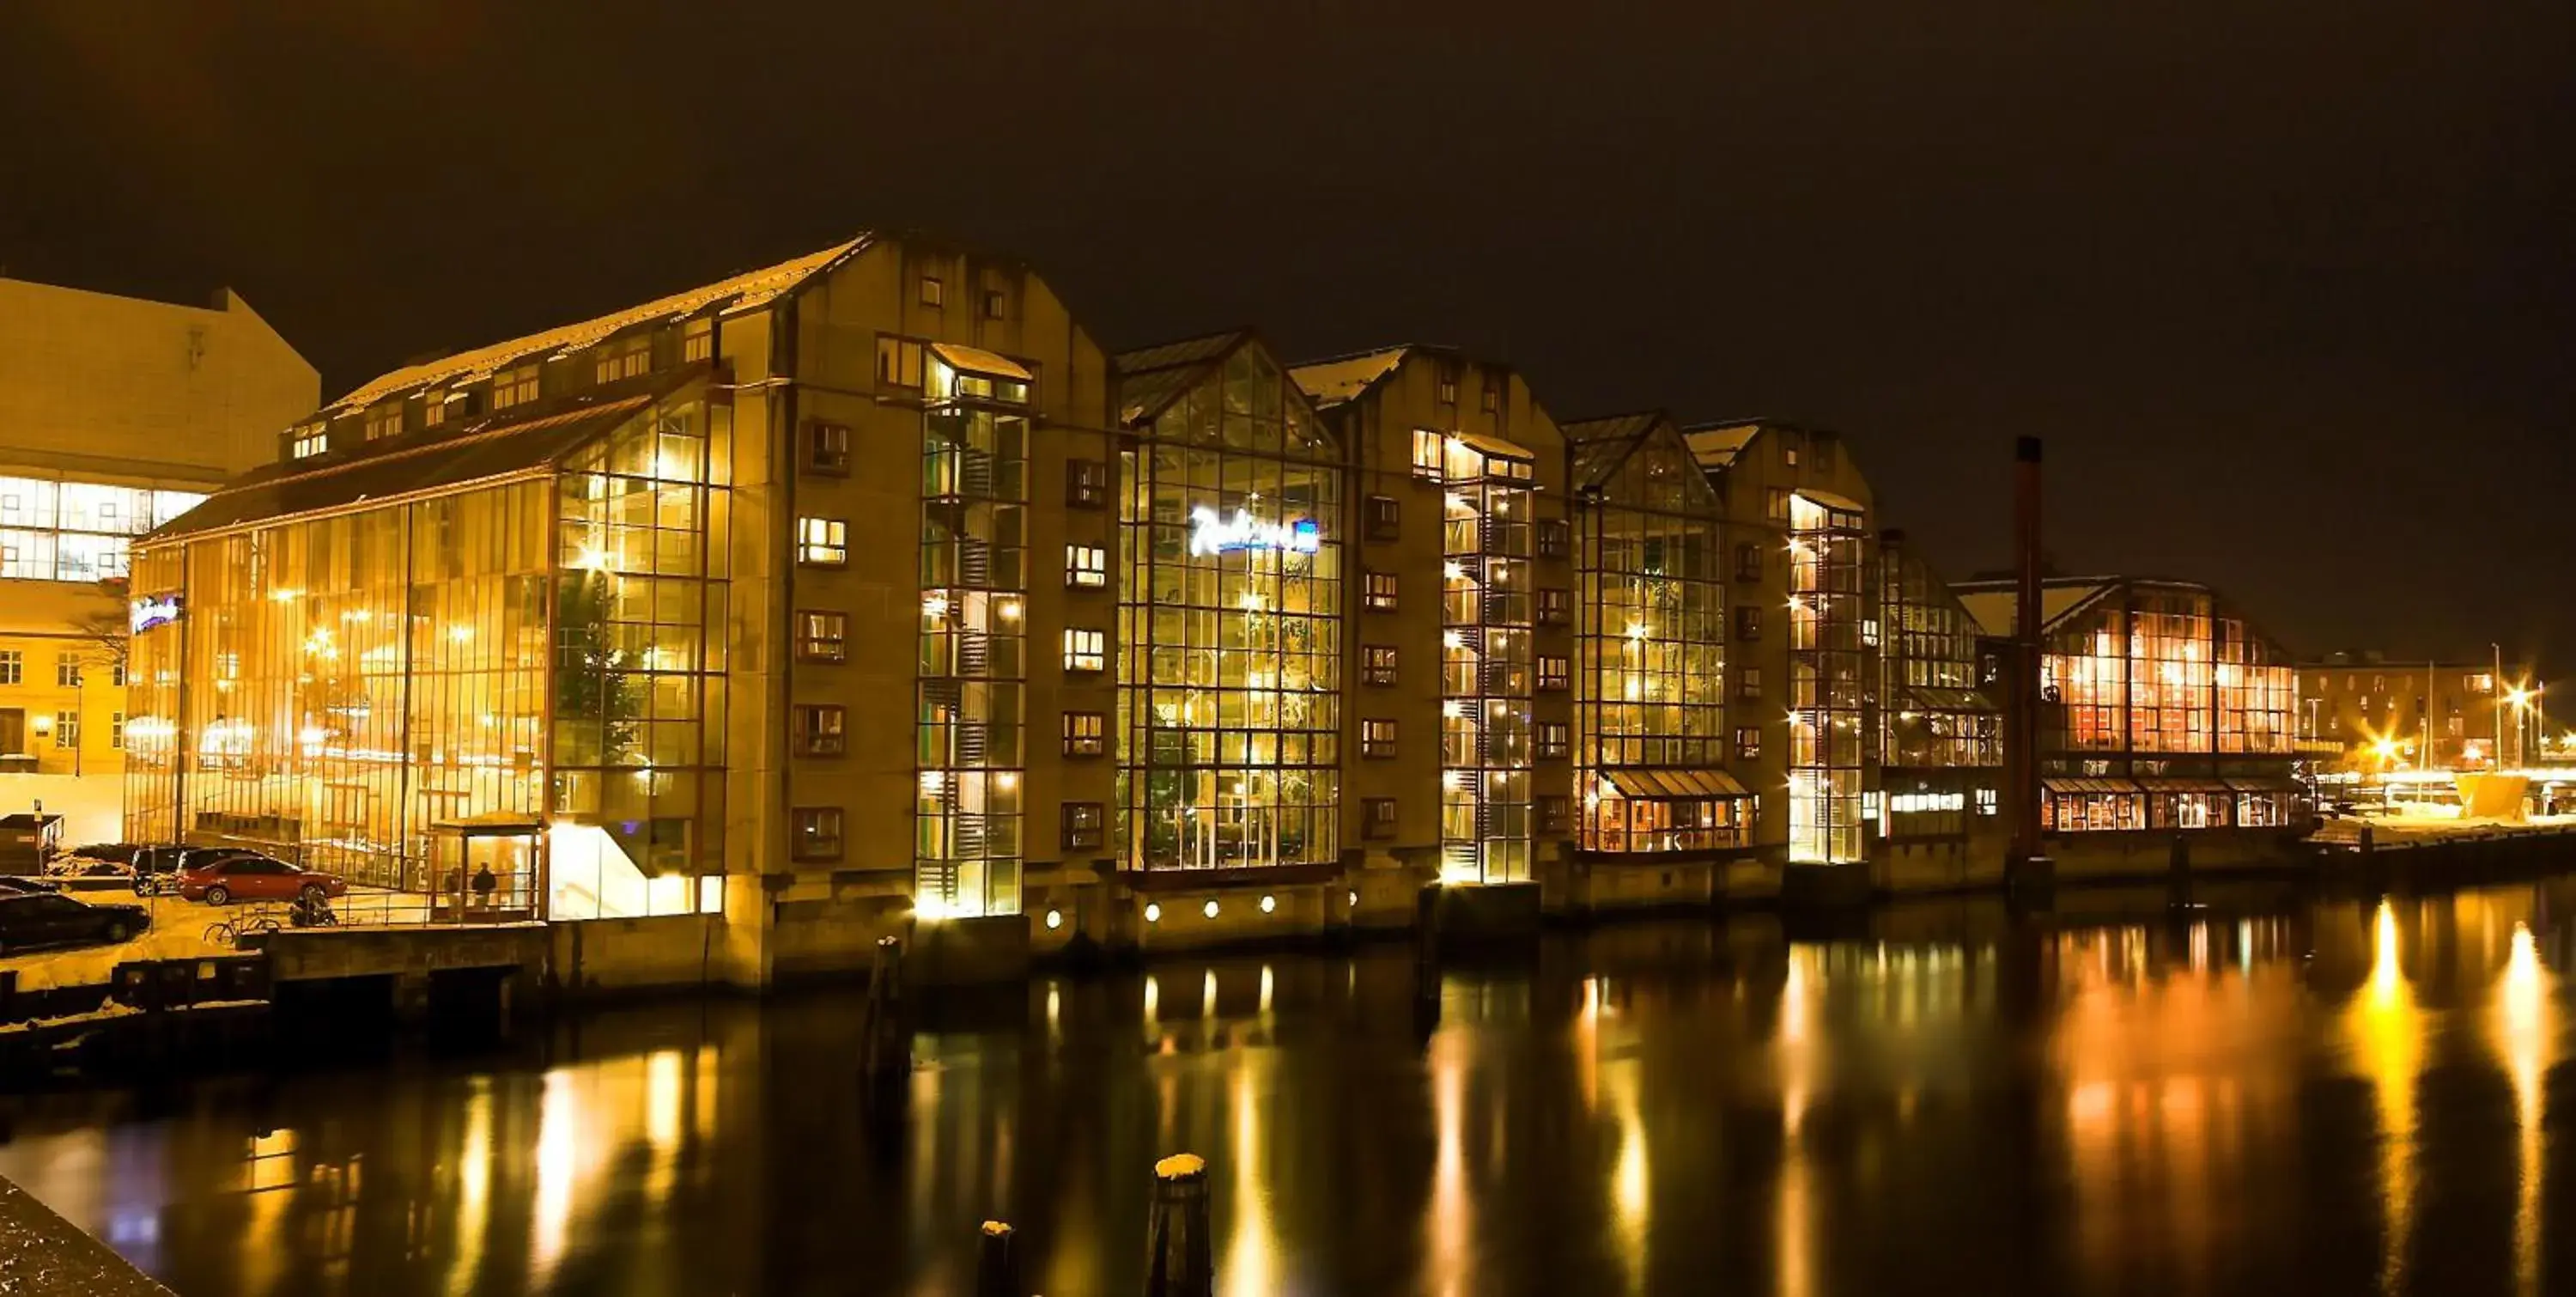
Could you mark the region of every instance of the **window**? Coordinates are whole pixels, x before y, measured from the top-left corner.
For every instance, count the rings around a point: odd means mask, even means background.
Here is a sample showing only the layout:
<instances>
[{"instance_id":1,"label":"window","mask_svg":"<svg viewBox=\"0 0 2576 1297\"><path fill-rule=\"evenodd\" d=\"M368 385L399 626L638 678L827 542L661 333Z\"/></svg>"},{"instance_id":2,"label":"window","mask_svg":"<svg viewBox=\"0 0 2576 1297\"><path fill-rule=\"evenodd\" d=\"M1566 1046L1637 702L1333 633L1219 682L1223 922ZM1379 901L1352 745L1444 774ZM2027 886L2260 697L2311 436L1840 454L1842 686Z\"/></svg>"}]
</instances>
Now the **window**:
<instances>
[{"instance_id":1,"label":"window","mask_svg":"<svg viewBox=\"0 0 2576 1297\"><path fill-rule=\"evenodd\" d=\"M712 355L713 319L703 317L687 322L683 329L682 362L687 363L708 360Z\"/></svg>"},{"instance_id":2,"label":"window","mask_svg":"<svg viewBox=\"0 0 2576 1297\"><path fill-rule=\"evenodd\" d=\"M20 650L0 650L0 685L15 685L21 683L23 667L23 656Z\"/></svg>"},{"instance_id":3,"label":"window","mask_svg":"<svg viewBox=\"0 0 2576 1297\"><path fill-rule=\"evenodd\" d=\"M807 423L803 443L803 467L810 473L829 476L847 476L849 472L851 431L846 424L815 421Z\"/></svg>"},{"instance_id":4,"label":"window","mask_svg":"<svg viewBox=\"0 0 2576 1297\"><path fill-rule=\"evenodd\" d=\"M801 565L815 567L843 567L847 560L847 524L843 520L807 516L798 518L798 560Z\"/></svg>"},{"instance_id":5,"label":"window","mask_svg":"<svg viewBox=\"0 0 2576 1297\"><path fill-rule=\"evenodd\" d=\"M124 746L125 714L120 711L111 713L110 748L122 751Z\"/></svg>"},{"instance_id":6,"label":"window","mask_svg":"<svg viewBox=\"0 0 2576 1297\"><path fill-rule=\"evenodd\" d=\"M1066 548L1066 583L1067 587L1100 588L1106 586L1106 565L1105 548L1098 546L1068 544Z\"/></svg>"},{"instance_id":7,"label":"window","mask_svg":"<svg viewBox=\"0 0 2576 1297\"><path fill-rule=\"evenodd\" d=\"M1105 818L1105 807L1099 803L1063 803L1061 809L1061 848L1065 850L1096 850L1102 846Z\"/></svg>"},{"instance_id":8,"label":"window","mask_svg":"<svg viewBox=\"0 0 2576 1297\"><path fill-rule=\"evenodd\" d=\"M998 290L987 290L983 295L983 314L986 319L999 320L1004 318L1006 302L1004 293Z\"/></svg>"},{"instance_id":9,"label":"window","mask_svg":"<svg viewBox=\"0 0 2576 1297\"><path fill-rule=\"evenodd\" d=\"M403 430L403 408L401 402L396 401L369 411L365 419L364 434L366 440L373 441L399 436Z\"/></svg>"},{"instance_id":10,"label":"window","mask_svg":"<svg viewBox=\"0 0 2576 1297\"><path fill-rule=\"evenodd\" d=\"M434 390L424 394L422 410L422 424L425 429L439 427L445 422L447 413L448 395L443 392Z\"/></svg>"},{"instance_id":11,"label":"window","mask_svg":"<svg viewBox=\"0 0 2576 1297\"><path fill-rule=\"evenodd\" d=\"M1535 533L1536 550L1539 556L1545 558L1566 558L1570 550L1570 524L1563 519L1549 519L1538 522Z\"/></svg>"},{"instance_id":12,"label":"window","mask_svg":"<svg viewBox=\"0 0 2576 1297\"><path fill-rule=\"evenodd\" d=\"M1374 759L1392 758L1396 752L1397 722L1391 719L1365 719L1362 723L1362 757Z\"/></svg>"},{"instance_id":13,"label":"window","mask_svg":"<svg viewBox=\"0 0 2576 1297\"><path fill-rule=\"evenodd\" d=\"M805 610L796 615L797 632L795 654L797 660L816 663L839 663L846 660L848 617L845 612Z\"/></svg>"},{"instance_id":14,"label":"window","mask_svg":"<svg viewBox=\"0 0 2576 1297\"><path fill-rule=\"evenodd\" d=\"M121 659L111 663L111 683L114 687L122 688L127 686L127 663Z\"/></svg>"},{"instance_id":15,"label":"window","mask_svg":"<svg viewBox=\"0 0 2576 1297\"><path fill-rule=\"evenodd\" d=\"M1397 683L1397 648L1387 645L1367 645L1363 647L1362 668L1362 683L1369 686L1390 687Z\"/></svg>"},{"instance_id":16,"label":"window","mask_svg":"<svg viewBox=\"0 0 2576 1297\"><path fill-rule=\"evenodd\" d=\"M1108 468L1106 462L1084 459L1068 460L1066 502L1069 506L1095 509L1105 507L1109 495Z\"/></svg>"},{"instance_id":17,"label":"window","mask_svg":"<svg viewBox=\"0 0 2576 1297\"><path fill-rule=\"evenodd\" d=\"M1766 493L1766 516L1774 521L1787 522L1791 516L1790 499L1792 492L1785 488L1771 488Z\"/></svg>"},{"instance_id":18,"label":"window","mask_svg":"<svg viewBox=\"0 0 2576 1297\"><path fill-rule=\"evenodd\" d=\"M1372 495L1366 499L1366 538L1373 541L1394 541L1400 536L1400 503L1390 496Z\"/></svg>"},{"instance_id":19,"label":"window","mask_svg":"<svg viewBox=\"0 0 2576 1297\"><path fill-rule=\"evenodd\" d=\"M1535 621L1542 625L1564 625L1570 621L1571 596L1569 590L1558 588L1542 588L1536 592Z\"/></svg>"},{"instance_id":20,"label":"window","mask_svg":"<svg viewBox=\"0 0 2576 1297\"><path fill-rule=\"evenodd\" d=\"M1980 788L1975 791L1976 810L1979 815L1991 816L1999 814L1999 790L1992 788Z\"/></svg>"},{"instance_id":21,"label":"window","mask_svg":"<svg viewBox=\"0 0 2576 1297\"><path fill-rule=\"evenodd\" d=\"M1737 700L1743 702L1752 702L1759 701L1762 695L1762 682L1760 669L1755 667L1746 667L1738 669L1736 695Z\"/></svg>"},{"instance_id":22,"label":"window","mask_svg":"<svg viewBox=\"0 0 2576 1297\"><path fill-rule=\"evenodd\" d=\"M1443 475L1445 444L1442 434L1434 430L1418 428L1413 431L1412 450L1412 465L1415 476L1437 479Z\"/></svg>"},{"instance_id":23,"label":"window","mask_svg":"<svg viewBox=\"0 0 2576 1297\"><path fill-rule=\"evenodd\" d=\"M605 384L642 375L649 371L651 343L649 334L603 344L595 350L594 367L594 383Z\"/></svg>"},{"instance_id":24,"label":"window","mask_svg":"<svg viewBox=\"0 0 2576 1297\"><path fill-rule=\"evenodd\" d=\"M1761 635L1761 608L1757 605L1744 604L1735 607L1735 638L1745 641L1758 640Z\"/></svg>"},{"instance_id":25,"label":"window","mask_svg":"<svg viewBox=\"0 0 2576 1297\"><path fill-rule=\"evenodd\" d=\"M74 749L78 747L80 734L80 717L76 711L59 711L55 714L54 733L54 745L60 749Z\"/></svg>"},{"instance_id":26,"label":"window","mask_svg":"<svg viewBox=\"0 0 2576 1297\"><path fill-rule=\"evenodd\" d=\"M1455 404L1458 399L1458 373L1455 366L1443 365L1438 372L1435 397L1440 404Z\"/></svg>"},{"instance_id":27,"label":"window","mask_svg":"<svg viewBox=\"0 0 2576 1297\"><path fill-rule=\"evenodd\" d=\"M1537 832L1542 835L1561 836L1567 832L1570 824L1570 803L1567 795L1557 794L1539 795L1536 800Z\"/></svg>"},{"instance_id":28,"label":"window","mask_svg":"<svg viewBox=\"0 0 2576 1297\"><path fill-rule=\"evenodd\" d=\"M491 408L496 411L531 402L537 399L539 393L540 367L532 364L496 373L491 382Z\"/></svg>"},{"instance_id":29,"label":"window","mask_svg":"<svg viewBox=\"0 0 2576 1297\"><path fill-rule=\"evenodd\" d=\"M939 277L926 274L920 277L919 300L922 305L934 307L944 306L944 283Z\"/></svg>"},{"instance_id":30,"label":"window","mask_svg":"<svg viewBox=\"0 0 2576 1297\"><path fill-rule=\"evenodd\" d=\"M1365 576L1363 607L1368 611L1391 612L1397 608L1397 574L1384 572L1367 572Z\"/></svg>"},{"instance_id":31,"label":"window","mask_svg":"<svg viewBox=\"0 0 2576 1297\"><path fill-rule=\"evenodd\" d=\"M1063 664L1066 671L1095 672L1103 670L1105 665L1105 635L1101 630L1070 628L1063 631Z\"/></svg>"},{"instance_id":32,"label":"window","mask_svg":"<svg viewBox=\"0 0 2576 1297\"><path fill-rule=\"evenodd\" d=\"M1569 728L1566 722L1543 721L1536 724L1535 753L1537 758L1543 760L1562 760L1570 753Z\"/></svg>"},{"instance_id":33,"label":"window","mask_svg":"<svg viewBox=\"0 0 2576 1297\"><path fill-rule=\"evenodd\" d=\"M843 810L837 807L800 807L792 810L791 857L799 862L835 862L843 859Z\"/></svg>"},{"instance_id":34,"label":"window","mask_svg":"<svg viewBox=\"0 0 2576 1297\"><path fill-rule=\"evenodd\" d=\"M923 347L918 341L880 335L877 340L878 356L878 381L880 385L919 390L923 383Z\"/></svg>"},{"instance_id":35,"label":"window","mask_svg":"<svg viewBox=\"0 0 2576 1297\"><path fill-rule=\"evenodd\" d=\"M1499 410L1500 400L1500 388L1490 383L1482 389L1480 396L1480 407L1483 412L1494 413Z\"/></svg>"},{"instance_id":36,"label":"window","mask_svg":"<svg viewBox=\"0 0 2576 1297\"><path fill-rule=\"evenodd\" d=\"M1536 660L1536 688L1541 690L1562 691L1569 687L1569 662L1566 657L1553 655L1540 655Z\"/></svg>"},{"instance_id":37,"label":"window","mask_svg":"<svg viewBox=\"0 0 2576 1297\"><path fill-rule=\"evenodd\" d=\"M67 688L78 687L82 682L82 662L78 654L65 652L57 654L57 686Z\"/></svg>"},{"instance_id":38,"label":"window","mask_svg":"<svg viewBox=\"0 0 2576 1297\"><path fill-rule=\"evenodd\" d=\"M1795 468L1799 463L1799 445L1795 435L1783 433L1781 441L1782 449L1782 462L1786 467Z\"/></svg>"},{"instance_id":39,"label":"window","mask_svg":"<svg viewBox=\"0 0 2576 1297\"><path fill-rule=\"evenodd\" d=\"M791 710L791 750L794 755L815 757L838 756L844 753L845 708L839 705L796 705Z\"/></svg>"},{"instance_id":40,"label":"window","mask_svg":"<svg viewBox=\"0 0 2576 1297\"><path fill-rule=\"evenodd\" d=\"M1764 574L1764 557L1762 545L1746 542L1737 544L1735 551L1735 574L1738 581L1759 582Z\"/></svg>"},{"instance_id":41,"label":"window","mask_svg":"<svg viewBox=\"0 0 2576 1297\"><path fill-rule=\"evenodd\" d=\"M298 459L313 457L324 453L329 447L327 428L315 428L298 435L292 443L291 452L292 457Z\"/></svg>"},{"instance_id":42,"label":"window","mask_svg":"<svg viewBox=\"0 0 2576 1297\"><path fill-rule=\"evenodd\" d=\"M1755 726L1739 726L1735 732L1736 758L1741 761L1755 761L1761 758L1761 730Z\"/></svg>"},{"instance_id":43,"label":"window","mask_svg":"<svg viewBox=\"0 0 2576 1297\"><path fill-rule=\"evenodd\" d=\"M1105 753L1105 715L1099 712L1069 712L1063 714L1062 752L1066 757L1098 757Z\"/></svg>"},{"instance_id":44,"label":"window","mask_svg":"<svg viewBox=\"0 0 2576 1297\"><path fill-rule=\"evenodd\" d=\"M1370 839L1383 839L1394 835L1397 823L1397 800L1386 797L1363 798L1363 836Z\"/></svg>"}]
</instances>

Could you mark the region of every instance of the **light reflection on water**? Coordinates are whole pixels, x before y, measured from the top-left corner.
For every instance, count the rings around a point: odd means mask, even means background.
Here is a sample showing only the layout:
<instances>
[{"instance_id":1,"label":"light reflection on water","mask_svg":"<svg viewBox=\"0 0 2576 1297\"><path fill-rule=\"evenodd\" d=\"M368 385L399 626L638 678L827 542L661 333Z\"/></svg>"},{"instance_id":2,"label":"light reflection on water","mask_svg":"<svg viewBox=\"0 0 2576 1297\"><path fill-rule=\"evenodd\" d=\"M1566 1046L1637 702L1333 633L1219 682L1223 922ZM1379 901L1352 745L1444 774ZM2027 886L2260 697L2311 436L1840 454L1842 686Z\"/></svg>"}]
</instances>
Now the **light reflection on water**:
<instances>
[{"instance_id":1,"label":"light reflection on water","mask_svg":"<svg viewBox=\"0 0 2576 1297\"><path fill-rule=\"evenodd\" d=\"M1643 924L1553 938L1519 965L1448 968L1426 1016L1407 950L1157 964L1149 974L1059 980L940 1006L915 1039L920 1065L899 1111L867 1114L856 1081L856 1011L846 997L615 1013L501 1060L199 1086L169 1096L65 1095L14 1101L0 1170L186 1293L952 1293L970 1286L974 1225L995 1216L1018 1225L1031 1288L1057 1294L1136 1291L1152 1159L1182 1149L1209 1157L1223 1293L1765 1292L2354 1291L2546 1293L2576 1280L2576 1215L2550 1169L2570 1165L2568 997L2576 880L2442 897L2304 901L2257 892L2172 912L2157 894L2070 893L2053 919L2022 922L1983 902L1906 907L1831 941L1788 941L1772 918Z\"/></svg>"}]
</instances>

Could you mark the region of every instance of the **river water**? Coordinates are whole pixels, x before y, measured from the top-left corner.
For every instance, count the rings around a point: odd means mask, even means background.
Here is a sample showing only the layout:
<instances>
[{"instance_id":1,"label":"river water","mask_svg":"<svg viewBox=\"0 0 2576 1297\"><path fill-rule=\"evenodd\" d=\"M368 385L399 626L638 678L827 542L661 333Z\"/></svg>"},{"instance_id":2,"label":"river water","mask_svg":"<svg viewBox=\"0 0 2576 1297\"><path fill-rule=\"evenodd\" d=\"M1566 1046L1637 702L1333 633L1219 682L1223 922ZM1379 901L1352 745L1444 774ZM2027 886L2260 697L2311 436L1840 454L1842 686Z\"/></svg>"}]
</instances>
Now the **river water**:
<instances>
[{"instance_id":1,"label":"river water","mask_svg":"<svg viewBox=\"0 0 2576 1297\"><path fill-rule=\"evenodd\" d=\"M926 1006L907 1101L869 1108L856 1078L855 995L658 1007L597 1017L497 1054L131 1093L9 1099L0 1170L184 1294L941 1294L969 1292L975 1226L997 1216L1019 1227L1030 1289L1057 1297L1138 1292L1153 1160L1183 1150L1209 1160L1220 1293L2535 1293L2576 1291L2576 879L2439 896L2322 900L2283 891L2206 892L2179 911L2159 892L2067 892L2054 914L2015 917L1990 900L1906 905L1812 940L1765 916L1644 922L1552 937L1517 962L1443 969L1428 1011L1408 948L1169 962Z\"/></svg>"}]
</instances>

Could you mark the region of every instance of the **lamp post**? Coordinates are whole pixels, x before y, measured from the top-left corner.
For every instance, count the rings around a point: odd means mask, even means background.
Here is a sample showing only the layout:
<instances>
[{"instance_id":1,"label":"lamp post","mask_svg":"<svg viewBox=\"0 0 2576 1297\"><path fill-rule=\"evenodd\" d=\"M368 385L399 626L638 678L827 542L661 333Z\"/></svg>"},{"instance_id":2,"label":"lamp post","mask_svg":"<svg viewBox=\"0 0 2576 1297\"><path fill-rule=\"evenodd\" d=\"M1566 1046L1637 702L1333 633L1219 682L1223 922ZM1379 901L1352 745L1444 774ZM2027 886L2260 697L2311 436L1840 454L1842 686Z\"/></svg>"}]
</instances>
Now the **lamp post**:
<instances>
[{"instance_id":1,"label":"lamp post","mask_svg":"<svg viewBox=\"0 0 2576 1297\"><path fill-rule=\"evenodd\" d=\"M2491 770L2503 770L2504 702L2502 680L2500 645L2491 641L2492 671L2490 678L2490 694L2494 707L2494 748L2491 754Z\"/></svg>"}]
</instances>

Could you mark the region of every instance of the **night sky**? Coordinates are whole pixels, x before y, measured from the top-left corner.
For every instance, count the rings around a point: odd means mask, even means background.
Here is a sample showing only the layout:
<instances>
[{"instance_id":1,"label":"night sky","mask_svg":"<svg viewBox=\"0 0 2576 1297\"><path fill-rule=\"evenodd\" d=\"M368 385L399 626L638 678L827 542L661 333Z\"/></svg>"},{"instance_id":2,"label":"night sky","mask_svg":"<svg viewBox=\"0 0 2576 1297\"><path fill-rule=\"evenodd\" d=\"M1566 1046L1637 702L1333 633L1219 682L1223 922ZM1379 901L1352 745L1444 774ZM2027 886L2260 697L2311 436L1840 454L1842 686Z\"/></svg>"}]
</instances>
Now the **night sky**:
<instances>
[{"instance_id":1,"label":"night sky","mask_svg":"<svg viewBox=\"0 0 2576 1297\"><path fill-rule=\"evenodd\" d=\"M2567 514L2576 319L2576 4L2542 3L1606 3L1079 0L552 5L522 0L274 0L270 3L7 0L0 17L0 266L9 276L192 299L229 282L322 369L327 397L405 360L574 319L814 248L868 226L921 227L1031 259L1109 346L1251 322L1293 359L1400 340L1448 342L1518 363L1560 419L1663 404L1687 419L1762 414L1843 429L1885 508L1956 577L2004 562L2011 438L2048 439L2052 549L2061 568L2178 575L2220 585L2300 652L2374 644L2411 656L2529 646L2576 667L2576 518Z\"/></svg>"}]
</instances>

